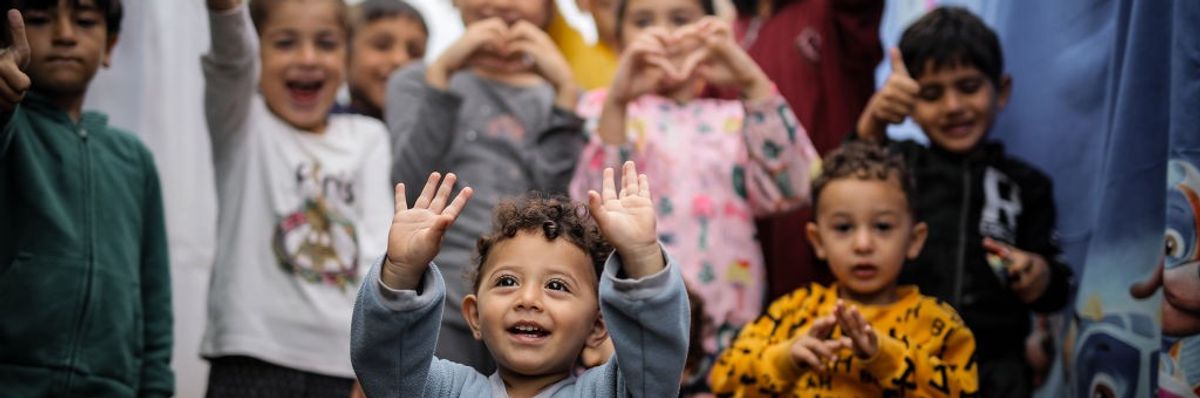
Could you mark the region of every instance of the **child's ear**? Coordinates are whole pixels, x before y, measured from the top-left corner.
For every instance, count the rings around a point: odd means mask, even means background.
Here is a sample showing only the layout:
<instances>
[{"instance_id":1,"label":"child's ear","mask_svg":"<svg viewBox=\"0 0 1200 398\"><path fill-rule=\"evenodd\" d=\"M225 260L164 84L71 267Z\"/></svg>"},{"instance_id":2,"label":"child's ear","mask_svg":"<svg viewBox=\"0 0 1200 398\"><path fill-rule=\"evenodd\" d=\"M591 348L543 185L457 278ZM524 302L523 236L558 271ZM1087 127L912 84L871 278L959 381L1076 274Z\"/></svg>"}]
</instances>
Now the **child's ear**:
<instances>
[{"instance_id":1,"label":"child's ear","mask_svg":"<svg viewBox=\"0 0 1200 398\"><path fill-rule=\"evenodd\" d=\"M1001 78L997 90L997 96L996 103L997 111L1003 110L1006 106L1010 98L1013 85L1013 80L1011 76L1007 74L1001 75Z\"/></svg>"},{"instance_id":2,"label":"child's ear","mask_svg":"<svg viewBox=\"0 0 1200 398\"><path fill-rule=\"evenodd\" d=\"M819 259L825 260L827 256L826 252L823 246L823 242L819 234L818 227L814 222L808 222L806 225L806 235L816 255Z\"/></svg>"},{"instance_id":3,"label":"child's ear","mask_svg":"<svg viewBox=\"0 0 1200 398\"><path fill-rule=\"evenodd\" d=\"M116 44L117 44L120 35L114 34L109 34L106 45L106 50L104 56L102 60L102 66L106 68L110 67L112 54Z\"/></svg>"},{"instance_id":4,"label":"child's ear","mask_svg":"<svg viewBox=\"0 0 1200 398\"><path fill-rule=\"evenodd\" d=\"M479 318L478 299L476 295L471 294L464 297L462 305L462 315L467 322L472 332L473 336L476 340L482 340L482 337Z\"/></svg>"},{"instance_id":5,"label":"child's ear","mask_svg":"<svg viewBox=\"0 0 1200 398\"><path fill-rule=\"evenodd\" d=\"M919 256L928 234L928 227L926 223L922 222L918 222L913 227L912 233L907 252L907 258L911 260Z\"/></svg>"},{"instance_id":6,"label":"child's ear","mask_svg":"<svg viewBox=\"0 0 1200 398\"><path fill-rule=\"evenodd\" d=\"M606 325L602 314L598 314L594 326L585 343L586 347L595 349L601 346L609 337Z\"/></svg>"}]
</instances>

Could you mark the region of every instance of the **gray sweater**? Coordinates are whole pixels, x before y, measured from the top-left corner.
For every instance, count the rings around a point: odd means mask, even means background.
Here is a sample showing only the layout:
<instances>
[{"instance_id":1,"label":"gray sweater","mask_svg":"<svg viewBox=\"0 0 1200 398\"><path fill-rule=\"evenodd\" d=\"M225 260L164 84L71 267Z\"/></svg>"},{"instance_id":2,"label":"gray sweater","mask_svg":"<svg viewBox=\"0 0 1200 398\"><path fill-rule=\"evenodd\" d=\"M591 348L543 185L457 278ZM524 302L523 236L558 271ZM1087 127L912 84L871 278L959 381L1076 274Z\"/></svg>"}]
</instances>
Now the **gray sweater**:
<instances>
[{"instance_id":1,"label":"gray sweater","mask_svg":"<svg viewBox=\"0 0 1200 398\"><path fill-rule=\"evenodd\" d=\"M583 121L572 112L553 107L555 92L549 85L518 87L484 79L467 70L456 73L450 81L449 91L436 89L426 84L424 63L416 63L393 74L388 84L385 118L392 137L393 153L392 183L405 182L410 206L417 199L429 174L434 171L456 173L460 179L457 188L471 186L475 195L446 235L442 249L435 261L446 274L448 305L440 340L447 343L438 350L438 356L489 371L492 367L488 353L473 338L460 310L462 300L472 287L466 275L472 270L476 239L490 231L493 209L503 199L522 195L532 190L565 194L576 163L585 141L582 131Z\"/></svg>"},{"instance_id":2,"label":"gray sweater","mask_svg":"<svg viewBox=\"0 0 1200 398\"><path fill-rule=\"evenodd\" d=\"M423 291L389 289L379 279L378 261L357 297L352 327L352 359L355 371L369 397L482 397L507 398L507 392L497 374L488 377L467 366L434 357L445 292L442 274L432 263L422 278ZM541 391L536 398L591 397L636 397L659 398L677 396L688 344L689 312L685 288L677 266L668 258L668 266L657 274L636 280L623 279L617 276L622 264L615 253L607 261L600 284L601 310L616 351L608 363L588 370L580 376L567 378Z\"/></svg>"}]
</instances>

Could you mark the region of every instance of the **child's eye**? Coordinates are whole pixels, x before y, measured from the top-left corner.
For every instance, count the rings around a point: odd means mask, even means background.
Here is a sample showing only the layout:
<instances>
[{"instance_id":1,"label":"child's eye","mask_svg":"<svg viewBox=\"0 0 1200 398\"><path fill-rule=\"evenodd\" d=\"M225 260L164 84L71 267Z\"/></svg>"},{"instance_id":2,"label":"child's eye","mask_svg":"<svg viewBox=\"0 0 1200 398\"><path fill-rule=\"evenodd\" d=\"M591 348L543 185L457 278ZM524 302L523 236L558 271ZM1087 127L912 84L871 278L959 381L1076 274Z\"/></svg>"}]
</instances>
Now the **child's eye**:
<instances>
[{"instance_id":1,"label":"child's eye","mask_svg":"<svg viewBox=\"0 0 1200 398\"><path fill-rule=\"evenodd\" d=\"M645 17L640 17L636 18L632 21L635 26L639 28L644 28L652 26L653 21L651 18Z\"/></svg>"},{"instance_id":2,"label":"child's eye","mask_svg":"<svg viewBox=\"0 0 1200 398\"><path fill-rule=\"evenodd\" d=\"M894 227L892 223L883 222L875 223L875 227L878 231L882 232L886 232L891 231Z\"/></svg>"},{"instance_id":3,"label":"child's eye","mask_svg":"<svg viewBox=\"0 0 1200 398\"><path fill-rule=\"evenodd\" d=\"M841 233L845 233L850 232L853 228L851 224L846 223L844 224L840 223L838 224L834 224L832 227L835 232Z\"/></svg>"},{"instance_id":4,"label":"child's eye","mask_svg":"<svg viewBox=\"0 0 1200 398\"><path fill-rule=\"evenodd\" d=\"M942 87L924 87L919 91L918 96L923 100L932 102L933 101L937 101L942 95Z\"/></svg>"},{"instance_id":5,"label":"child's eye","mask_svg":"<svg viewBox=\"0 0 1200 398\"><path fill-rule=\"evenodd\" d=\"M556 290L568 292L570 291L566 284L564 282L557 280L551 280L546 284L546 288L553 290Z\"/></svg>"},{"instance_id":6,"label":"child's eye","mask_svg":"<svg viewBox=\"0 0 1200 398\"><path fill-rule=\"evenodd\" d=\"M81 27L86 28L90 28L98 26L100 23L98 19L93 17L81 17L76 19L76 24Z\"/></svg>"},{"instance_id":7,"label":"child's eye","mask_svg":"<svg viewBox=\"0 0 1200 398\"><path fill-rule=\"evenodd\" d=\"M38 12L29 12L24 15L24 20L27 25L42 25L50 23L51 18L47 14Z\"/></svg>"},{"instance_id":8,"label":"child's eye","mask_svg":"<svg viewBox=\"0 0 1200 398\"><path fill-rule=\"evenodd\" d=\"M684 14L676 14L671 16L671 22L674 27L679 27L687 25L693 22L692 18L688 15Z\"/></svg>"},{"instance_id":9,"label":"child's eye","mask_svg":"<svg viewBox=\"0 0 1200 398\"><path fill-rule=\"evenodd\" d=\"M422 58L425 54L425 50L424 46L420 43L413 41L407 43L406 49L411 58Z\"/></svg>"},{"instance_id":10,"label":"child's eye","mask_svg":"<svg viewBox=\"0 0 1200 398\"><path fill-rule=\"evenodd\" d=\"M378 51L382 52L386 52L392 48L395 41L391 38L387 37L377 39L372 42L372 46Z\"/></svg>"},{"instance_id":11,"label":"child's eye","mask_svg":"<svg viewBox=\"0 0 1200 398\"><path fill-rule=\"evenodd\" d=\"M506 276L500 276L496 281L495 286L500 287L510 287L517 286L517 280L510 276L504 275Z\"/></svg>"},{"instance_id":12,"label":"child's eye","mask_svg":"<svg viewBox=\"0 0 1200 398\"><path fill-rule=\"evenodd\" d=\"M319 49L327 51L333 51L338 49L341 45L339 41L331 37L322 37L317 40L317 45Z\"/></svg>"},{"instance_id":13,"label":"child's eye","mask_svg":"<svg viewBox=\"0 0 1200 398\"><path fill-rule=\"evenodd\" d=\"M282 39L277 39L272 42L272 46L277 49L290 49L295 47L297 43L296 39L290 38L286 38Z\"/></svg>"},{"instance_id":14,"label":"child's eye","mask_svg":"<svg viewBox=\"0 0 1200 398\"><path fill-rule=\"evenodd\" d=\"M958 84L958 89L962 92L968 94L974 93L980 89L983 83L982 79L974 78L963 81Z\"/></svg>"}]
</instances>

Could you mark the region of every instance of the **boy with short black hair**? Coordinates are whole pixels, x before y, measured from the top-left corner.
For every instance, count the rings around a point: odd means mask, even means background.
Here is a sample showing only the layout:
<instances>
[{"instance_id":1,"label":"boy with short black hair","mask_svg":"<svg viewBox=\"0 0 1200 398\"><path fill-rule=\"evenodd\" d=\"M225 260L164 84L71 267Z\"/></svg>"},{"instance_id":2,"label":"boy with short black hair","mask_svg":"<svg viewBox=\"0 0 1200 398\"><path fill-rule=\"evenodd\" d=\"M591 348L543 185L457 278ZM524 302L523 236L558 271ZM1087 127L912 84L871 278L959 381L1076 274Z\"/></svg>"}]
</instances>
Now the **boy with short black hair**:
<instances>
[{"instance_id":1,"label":"boy with short black hair","mask_svg":"<svg viewBox=\"0 0 1200 398\"><path fill-rule=\"evenodd\" d=\"M710 376L715 394L742 397L884 397L888 396L963 397L975 394L977 386L973 335L951 306L923 294L914 286L898 285L897 278L906 259L913 259L921 252L927 232L926 224L918 221L913 209L913 183L901 159L874 145L854 143L837 150L826 159L820 176L812 183L815 220L807 224L807 235L819 258L826 260L836 280L829 288L815 282L775 301L761 318L745 327L731 346L719 358Z\"/></svg>"},{"instance_id":2,"label":"boy with short black hair","mask_svg":"<svg viewBox=\"0 0 1200 398\"><path fill-rule=\"evenodd\" d=\"M1029 370L1023 358L1025 337L1030 331L1030 310L1045 314L1062 308L1067 300L1071 272L1061 259L1054 231L1056 218L1050 178L1031 166L1005 154L1001 144L985 140L998 113L1004 108L1011 92L1012 78L1003 72L1003 57L997 35L976 16L963 8L945 7L933 10L904 31L898 50L891 50L893 73L870 101L858 122L856 138L887 145L903 155L923 189L914 200L918 211L931 226L927 249L905 269L904 281L915 283L928 293L957 307L978 338L981 394L991 397L1028 396L1032 390ZM887 124L900 122L911 116L931 140L931 148L910 141L888 142L885 132Z\"/></svg>"},{"instance_id":3,"label":"boy with short black hair","mask_svg":"<svg viewBox=\"0 0 1200 398\"><path fill-rule=\"evenodd\" d=\"M14 2L16 10L8 10L8 43L0 55L0 215L0 357L0 390L6 396L115 396L166 397L174 394L174 377L170 365L172 341L171 286L165 224L158 176L152 154L135 136L107 124L107 115L81 110L90 83L100 67L107 67L120 30L123 9L120 0L28 0Z\"/></svg>"}]
</instances>

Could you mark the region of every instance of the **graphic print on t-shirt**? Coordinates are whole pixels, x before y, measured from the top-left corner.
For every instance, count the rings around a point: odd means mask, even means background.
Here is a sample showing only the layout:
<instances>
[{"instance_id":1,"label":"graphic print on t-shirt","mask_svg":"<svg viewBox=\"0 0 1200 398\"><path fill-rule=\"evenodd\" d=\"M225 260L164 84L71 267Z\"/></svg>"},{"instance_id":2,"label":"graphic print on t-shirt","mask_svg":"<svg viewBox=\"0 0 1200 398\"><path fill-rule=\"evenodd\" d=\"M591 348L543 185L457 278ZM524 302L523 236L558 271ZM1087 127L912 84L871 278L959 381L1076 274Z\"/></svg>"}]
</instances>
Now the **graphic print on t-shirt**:
<instances>
[{"instance_id":1,"label":"graphic print on t-shirt","mask_svg":"<svg viewBox=\"0 0 1200 398\"><path fill-rule=\"evenodd\" d=\"M296 170L296 188L304 199L298 208L283 215L274 232L273 245L280 268L311 283L319 283L344 288L358 281L358 238L354 224L344 213L351 211L354 200L352 179L348 176L323 174L319 163L302 163Z\"/></svg>"},{"instance_id":2,"label":"graphic print on t-shirt","mask_svg":"<svg viewBox=\"0 0 1200 398\"><path fill-rule=\"evenodd\" d=\"M1019 186L1006 175L992 167L987 167L984 176L984 184L985 202L979 225L981 235L1012 244L1016 243L1017 220L1022 211Z\"/></svg>"}]
</instances>

